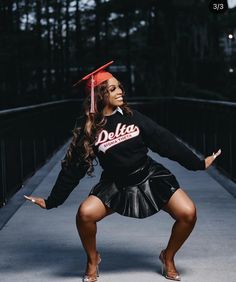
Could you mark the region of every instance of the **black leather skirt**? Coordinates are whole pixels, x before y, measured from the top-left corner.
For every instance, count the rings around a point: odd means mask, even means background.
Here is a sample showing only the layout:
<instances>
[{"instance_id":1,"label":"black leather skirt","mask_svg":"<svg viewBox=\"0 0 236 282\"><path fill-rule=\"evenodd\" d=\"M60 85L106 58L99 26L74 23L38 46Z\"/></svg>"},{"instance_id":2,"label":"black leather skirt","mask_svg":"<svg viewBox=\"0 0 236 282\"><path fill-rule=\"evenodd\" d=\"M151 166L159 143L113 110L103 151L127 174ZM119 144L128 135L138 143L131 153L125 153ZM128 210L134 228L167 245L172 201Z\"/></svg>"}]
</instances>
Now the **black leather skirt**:
<instances>
[{"instance_id":1,"label":"black leather skirt","mask_svg":"<svg viewBox=\"0 0 236 282\"><path fill-rule=\"evenodd\" d=\"M97 196L102 202L113 210L113 211L125 216L137 218L145 218L158 212L168 201L175 191L179 188L179 184L174 175L161 164L148 157L147 161L139 168L133 172L129 174L116 175L114 176L109 175L104 171L98 184L93 187L89 195Z\"/></svg>"}]
</instances>

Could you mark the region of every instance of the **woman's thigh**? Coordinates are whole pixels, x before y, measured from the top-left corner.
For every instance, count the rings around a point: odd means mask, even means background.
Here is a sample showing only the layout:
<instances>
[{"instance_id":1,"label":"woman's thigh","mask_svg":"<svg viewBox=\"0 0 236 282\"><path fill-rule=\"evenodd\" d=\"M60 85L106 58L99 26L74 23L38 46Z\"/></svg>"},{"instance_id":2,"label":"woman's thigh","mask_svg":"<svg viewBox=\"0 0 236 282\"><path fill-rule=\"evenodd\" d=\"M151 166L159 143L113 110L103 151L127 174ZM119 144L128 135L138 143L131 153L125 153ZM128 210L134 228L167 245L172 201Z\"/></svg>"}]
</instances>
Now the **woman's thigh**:
<instances>
[{"instance_id":1,"label":"woman's thigh","mask_svg":"<svg viewBox=\"0 0 236 282\"><path fill-rule=\"evenodd\" d=\"M81 218L85 220L89 220L98 221L107 216L115 212L107 206L97 197L93 195L90 195L82 202L78 210L78 211L77 215Z\"/></svg>"},{"instance_id":2,"label":"woman's thigh","mask_svg":"<svg viewBox=\"0 0 236 282\"><path fill-rule=\"evenodd\" d=\"M175 220L179 220L183 219L192 221L196 219L196 209L195 205L189 196L180 188L171 196L171 197L169 201L167 203L162 209L170 214Z\"/></svg>"}]
</instances>

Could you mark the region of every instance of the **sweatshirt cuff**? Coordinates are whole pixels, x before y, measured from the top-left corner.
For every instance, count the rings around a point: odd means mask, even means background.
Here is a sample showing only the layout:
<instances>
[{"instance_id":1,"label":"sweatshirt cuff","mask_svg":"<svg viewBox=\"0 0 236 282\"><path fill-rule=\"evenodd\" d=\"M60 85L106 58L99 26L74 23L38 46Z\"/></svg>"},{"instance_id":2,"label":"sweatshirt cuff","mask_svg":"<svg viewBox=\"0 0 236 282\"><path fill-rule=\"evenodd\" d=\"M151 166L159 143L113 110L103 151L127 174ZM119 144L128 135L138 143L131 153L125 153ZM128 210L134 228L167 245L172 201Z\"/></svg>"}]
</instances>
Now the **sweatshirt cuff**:
<instances>
[{"instance_id":1,"label":"sweatshirt cuff","mask_svg":"<svg viewBox=\"0 0 236 282\"><path fill-rule=\"evenodd\" d=\"M44 199L47 211L48 210L56 207L55 204L54 206L52 201L50 201L49 197L48 199Z\"/></svg>"},{"instance_id":2,"label":"sweatshirt cuff","mask_svg":"<svg viewBox=\"0 0 236 282\"><path fill-rule=\"evenodd\" d=\"M206 168L205 163L205 159L203 159L202 161L201 159L200 166L200 170L205 170Z\"/></svg>"}]
</instances>

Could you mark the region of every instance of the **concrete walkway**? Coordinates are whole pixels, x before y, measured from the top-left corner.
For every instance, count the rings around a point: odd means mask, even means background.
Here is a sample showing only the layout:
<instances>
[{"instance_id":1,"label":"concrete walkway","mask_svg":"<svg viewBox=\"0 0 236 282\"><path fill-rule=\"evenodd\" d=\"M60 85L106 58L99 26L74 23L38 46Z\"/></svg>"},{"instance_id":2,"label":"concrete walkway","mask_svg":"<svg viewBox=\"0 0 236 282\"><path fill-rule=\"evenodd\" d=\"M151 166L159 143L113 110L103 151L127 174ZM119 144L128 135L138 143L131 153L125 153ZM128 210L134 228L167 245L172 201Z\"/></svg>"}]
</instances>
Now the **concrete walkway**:
<instances>
[{"instance_id":1,"label":"concrete walkway","mask_svg":"<svg viewBox=\"0 0 236 282\"><path fill-rule=\"evenodd\" d=\"M36 196L47 197L54 183L60 167L59 159L64 155L64 148L53 157L55 165L51 165L50 169L43 167L8 204L8 205L0 210L0 221L3 214L6 220L6 212L9 207L14 205L14 201L21 201L21 205L0 232L0 282L10 281L27 282L80 281L85 268L86 258L75 225L75 217L79 204L86 196L91 188L98 180L100 173L100 168L96 169L97 177L83 179L64 204L57 208L49 211L41 209L29 202L24 201L22 193L27 193L32 187L36 188L32 194ZM182 281L191 282L236 282L236 199L229 193L205 171L192 172L187 170L176 163L151 153L151 156L171 170L176 176L183 188L195 202L198 209L198 220L195 228L190 237L178 253L176 257L176 265L182 276ZM174 221L163 211L151 217L140 220L123 217L117 214L113 214L98 223L98 248L102 256L99 281L104 282L116 282L125 281L134 282L167 281L160 273L160 264L158 258L161 249L165 247ZM46 175L38 181L41 170L47 171Z\"/></svg>"}]
</instances>

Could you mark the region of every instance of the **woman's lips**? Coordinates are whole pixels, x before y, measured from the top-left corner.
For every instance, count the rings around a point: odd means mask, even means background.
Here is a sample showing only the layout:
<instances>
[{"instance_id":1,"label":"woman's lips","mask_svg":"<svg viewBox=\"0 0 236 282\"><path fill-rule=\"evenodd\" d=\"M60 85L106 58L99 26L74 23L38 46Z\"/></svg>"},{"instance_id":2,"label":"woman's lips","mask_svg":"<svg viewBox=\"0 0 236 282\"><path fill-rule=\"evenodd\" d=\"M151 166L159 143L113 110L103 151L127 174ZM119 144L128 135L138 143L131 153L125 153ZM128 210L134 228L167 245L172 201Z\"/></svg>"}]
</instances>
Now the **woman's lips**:
<instances>
[{"instance_id":1,"label":"woman's lips","mask_svg":"<svg viewBox=\"0 0 236 282\"><path fill-rule=\"evenodd\" d=\"M116 100L121 101L123 101L123 97L121 96L119 97L117 97Z\"/></svg>"}]
</instances>

